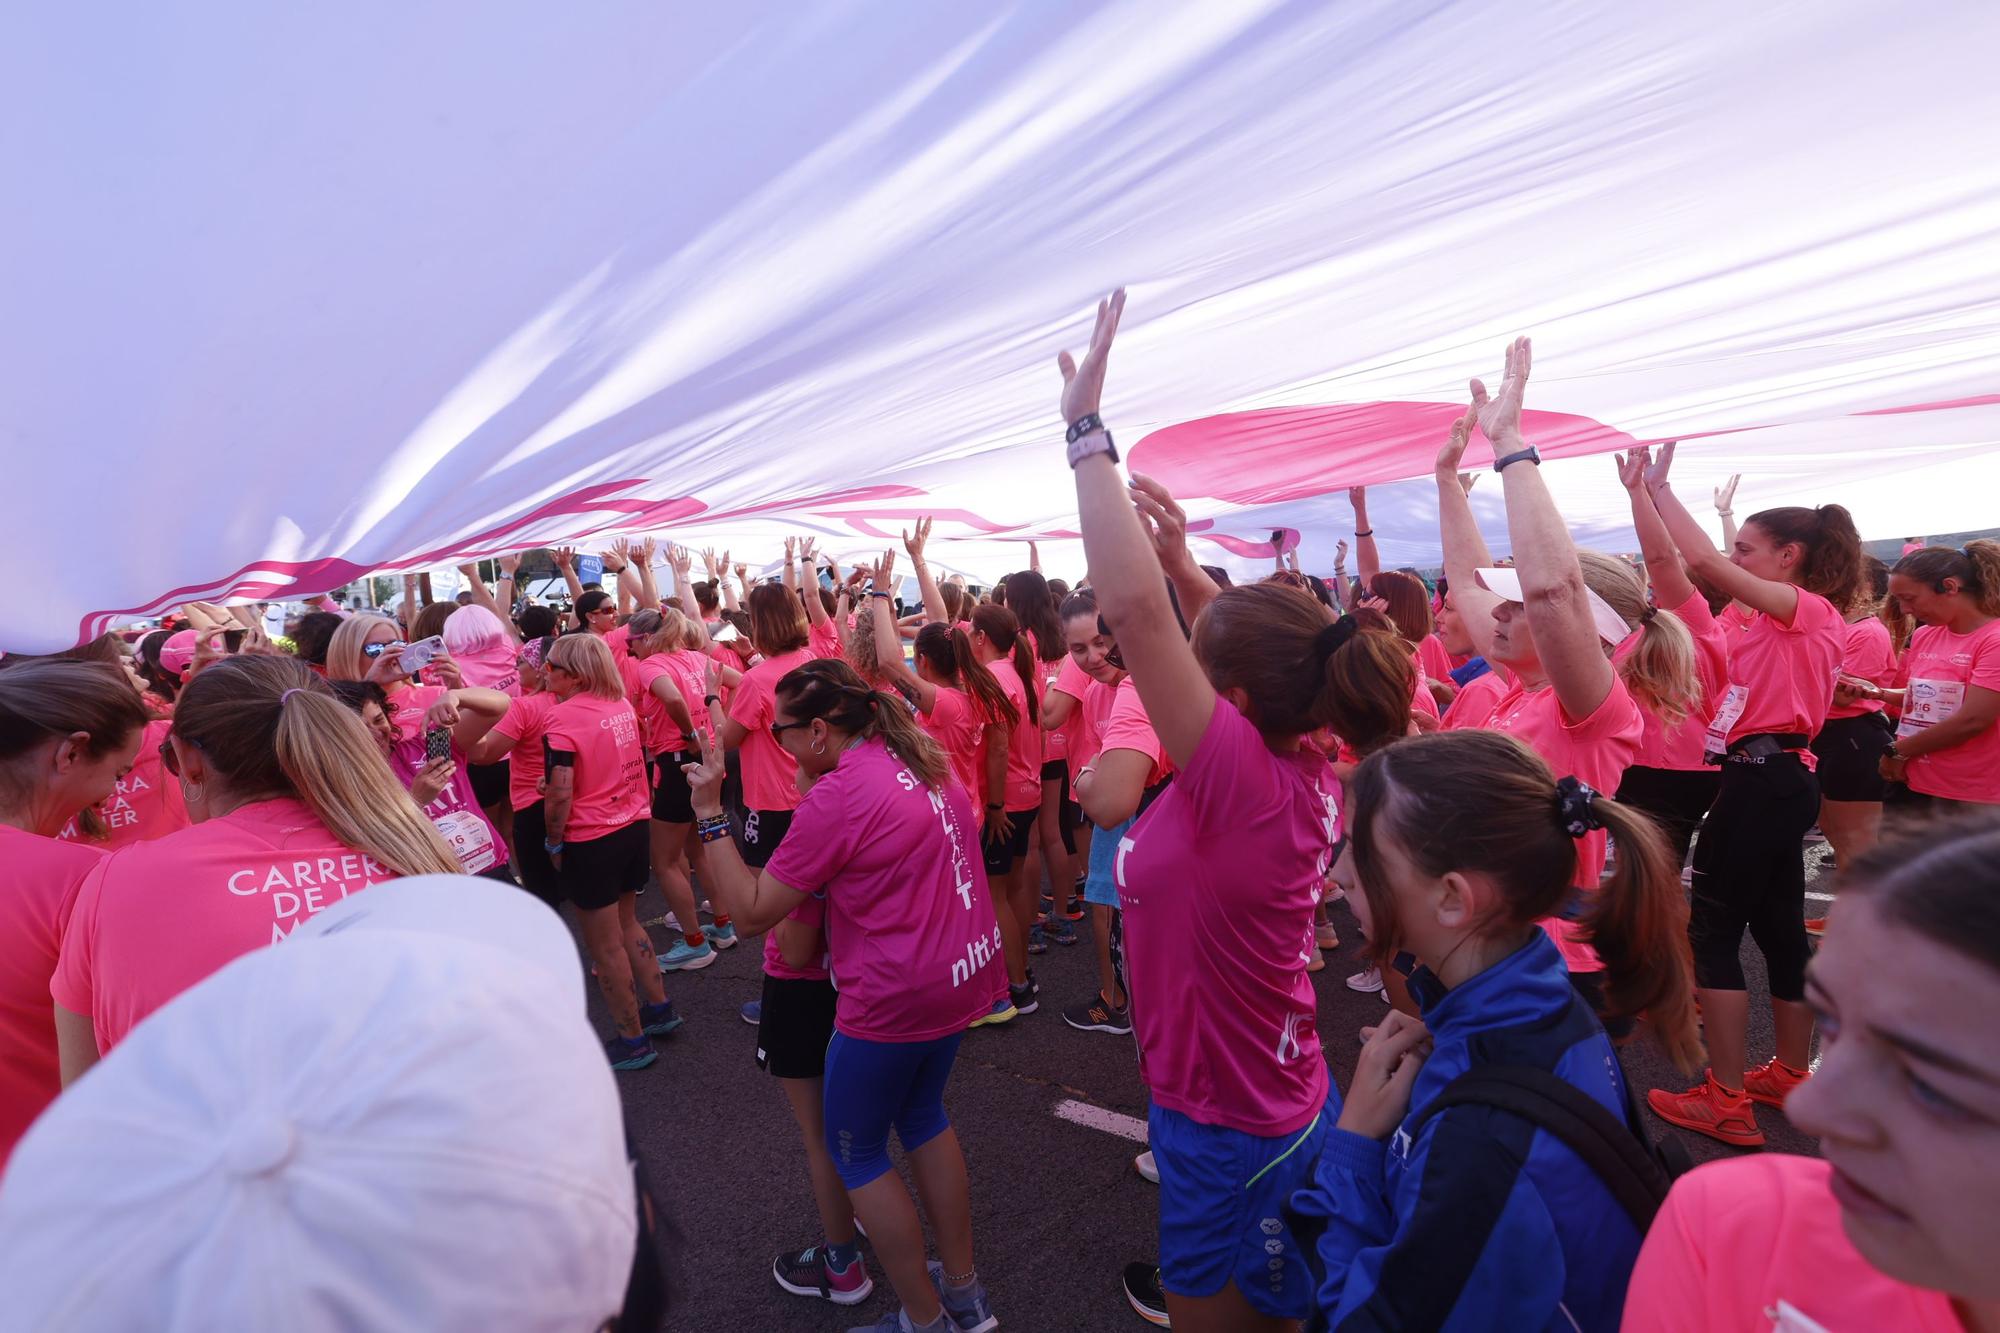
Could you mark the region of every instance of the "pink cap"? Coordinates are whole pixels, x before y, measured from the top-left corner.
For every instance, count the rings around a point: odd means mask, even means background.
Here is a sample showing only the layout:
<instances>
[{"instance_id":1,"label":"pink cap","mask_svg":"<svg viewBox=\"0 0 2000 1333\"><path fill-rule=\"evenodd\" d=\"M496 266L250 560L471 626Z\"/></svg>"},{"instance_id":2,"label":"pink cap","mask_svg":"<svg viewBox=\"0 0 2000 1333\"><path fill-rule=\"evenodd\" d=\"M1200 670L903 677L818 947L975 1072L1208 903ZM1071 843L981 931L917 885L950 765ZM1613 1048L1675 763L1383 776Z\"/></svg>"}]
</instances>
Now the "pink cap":
<instances>
[{"instance_id":1,"label":"pink cap","mask_svg":"<svg viewBox=\"0 0 2000 1333\"><path fill-rule=\"evenodd\" d=\"M197 631L190 629L173 634L161 647L159 655L161 667L168 673L178 679L184 676L194 657L198 639Z\"/></svg>"}]
</instances>

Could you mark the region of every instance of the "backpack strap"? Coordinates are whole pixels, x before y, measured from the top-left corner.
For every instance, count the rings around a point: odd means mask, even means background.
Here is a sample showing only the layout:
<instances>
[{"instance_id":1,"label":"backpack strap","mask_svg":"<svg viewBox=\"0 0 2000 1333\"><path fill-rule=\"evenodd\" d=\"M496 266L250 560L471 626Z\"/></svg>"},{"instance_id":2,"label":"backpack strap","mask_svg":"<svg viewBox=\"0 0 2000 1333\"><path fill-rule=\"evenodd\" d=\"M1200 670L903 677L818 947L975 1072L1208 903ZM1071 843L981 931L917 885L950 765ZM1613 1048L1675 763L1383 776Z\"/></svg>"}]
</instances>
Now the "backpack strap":
<instances>
[{"instance_id":1,"label":"backpack strap","mask_svg":"<svg viewBox=\"0 0 2000 1333\"><path fill-rule=\"evenodd\" d=\"M1578 1088L1550 1072L1524 1065L1486 1064L1475 1066L1449 1083L1407 1127L1414 1137L1431 1118L1451 1106L1477 1104L1509 1112L1548 1132L1578 1155L1606 1186L1643 1236L1665 1197L1670 1183L1664 1170L1629 1124Z\"/></svg>"}]
</instances>

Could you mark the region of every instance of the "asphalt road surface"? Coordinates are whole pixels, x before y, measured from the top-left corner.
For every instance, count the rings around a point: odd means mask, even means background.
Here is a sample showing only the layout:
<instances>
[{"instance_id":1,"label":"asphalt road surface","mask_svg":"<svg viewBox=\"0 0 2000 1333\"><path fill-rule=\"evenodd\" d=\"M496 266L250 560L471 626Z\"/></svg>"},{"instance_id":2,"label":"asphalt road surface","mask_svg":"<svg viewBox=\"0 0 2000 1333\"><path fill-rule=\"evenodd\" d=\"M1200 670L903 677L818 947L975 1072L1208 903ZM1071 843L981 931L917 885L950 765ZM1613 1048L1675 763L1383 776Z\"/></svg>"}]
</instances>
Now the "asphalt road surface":
<instances>
[{"instance_id":1,"label":"asphalt road surface","mask_svg":"<svg viewBox=\"0 0 2000 1333\"><path fill-rule=\"evenodd\" d=\"M1125 1302L1119 1277L1125 1263L1157 1254L1157 1190L1133 1169L1147 1107L1130 1039L1072 1030L1059 1010L1095 989L1094 953L1087 933L1075 947L1055 946L1033 961L1042 989L1042 1010L1003 1027L973 1029L962 1046L945 1100L970 1169L977 1264L1003 1326L1016 1330L1140 1330L1148 1327ZM746 940L705 970L668 976L668 992L687 1022L658 1044L662 1056L651 1069L618 1075L629 1129L653 1176L674 1233L669 1245L674 1295L668 1330L842 1330L868 1323L895 1307L895 1297L870 1254L876 1292L859 1306L841 1307L784 1293L770 1277L774 1255L821 1240L798 1131L778 1086L754 1066L755 1030L739 1019L739 1006L761 994L759 942ZM1356 1033L1387 1008L1377 995L1348 990L1344 978L1362 969L1362 942L1344 905L1332 910L1342 941L1315 978L1323 1050L1337 1085L1348 1085L1359 1049ZM1625 1068L1640 1088L1687 1086L1649 1036L1623 1050ZM1746 941L1744 960L1752 994L1751 1056L1761 1058L1772 1049L1761 957ZM1757 1108L1771 1151L1813 1153L1815 1145L1772 1109ZM1699 1161L1742 1151L1693 1134L1681 1135ZM640 898L642 920L666 911L657 891ZM661 953L679 937L657 924L652 931ZM610 1031L593 989L593 1015L602 1031ZM1648 1117L1655 1137L1668 1128Z\"/></svg>"}]
</instances>

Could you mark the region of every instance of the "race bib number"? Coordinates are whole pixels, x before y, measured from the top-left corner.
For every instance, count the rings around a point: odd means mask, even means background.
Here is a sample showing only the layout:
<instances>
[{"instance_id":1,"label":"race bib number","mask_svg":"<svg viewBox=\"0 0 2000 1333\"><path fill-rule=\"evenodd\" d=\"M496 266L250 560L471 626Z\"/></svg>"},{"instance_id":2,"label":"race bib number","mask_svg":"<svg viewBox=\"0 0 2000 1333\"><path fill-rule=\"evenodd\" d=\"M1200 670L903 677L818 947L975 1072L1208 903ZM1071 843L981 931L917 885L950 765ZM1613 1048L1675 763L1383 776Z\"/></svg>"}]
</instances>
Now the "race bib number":
<instances>
[{"instance_id":1,"label":"race bib number","mask_svg":"<svg viewBox=\"0 0 2000 1333\"><path fill-rule=\"evenodd\" d=\"M497 859L491 827L480 817L470 811L458 810L437 817L433 823L459 860L466 874L476 874L494 865Z\"/></svg>"},{"instance_id":2,"label":"race bib number","mask_svg":"<svg viewBox=\"0 0 2000 1333\"><path fill-rule=\"evenodd\" d=\"M1906 737L1948 719L1955 714L1965 701L1965 682L1917 678L1909 682L1902 716L1896 735Z\"/></svg>"},{"instance_id":3,"label":"race bib number","mask_svg":"<svg viewBox=\"0 0 2000 1333\"><path fill-rule=\"evenodd\" d=\"M1731 684L1720 703L1706 735L1704 746L1705 757L1710 762L1718 762L1727 751L1729 735L1747 708L1748 696L1747 685Z\"/></svg>"}]
</instances>

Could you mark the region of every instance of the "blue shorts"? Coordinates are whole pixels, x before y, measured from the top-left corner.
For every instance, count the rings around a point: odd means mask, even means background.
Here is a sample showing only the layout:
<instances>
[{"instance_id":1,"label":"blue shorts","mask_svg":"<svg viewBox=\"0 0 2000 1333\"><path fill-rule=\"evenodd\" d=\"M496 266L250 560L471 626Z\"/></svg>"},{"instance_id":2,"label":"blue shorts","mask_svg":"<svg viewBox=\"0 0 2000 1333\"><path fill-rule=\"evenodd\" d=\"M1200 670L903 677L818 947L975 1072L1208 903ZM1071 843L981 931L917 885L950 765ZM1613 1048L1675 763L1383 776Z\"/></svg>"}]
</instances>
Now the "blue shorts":
<instances>
[{"instance_id":1,"label":"blue shorts","mask_svg":"<svg viewBox=\"0 0 2000 1333\"><path fill-rule=\"evenodd\" d=\"M1294 1192L1309 1185L1326 1135L1336 1119L1337 1098L1330 1090L1329 1103L1306 1129L1284 1137L1268 1138L1197 1122L1180 1113L1154 1105L1149 1116L1150 1143L1160 1175L1160 1264L1163 1287L1174 1294L1199 1298L1218 1294L1233 1280L1251 1307L1272 1318L1303 1319L1313 1310L1314 1283L1306 1261L1306 1248L1291 1232L1283 1210Z\"/></svg>"},{"instance_id":2,"label":"blue shorts","mask_svg":"<svg viewBox=\"0 0 2000 1333\"><path fill-rule=\"evenodd\" d=\"M876 1042L835 1032L826 1048L823 1089L826 1146L844 1186L852 1191L892 1170L887 1144L891 1126L907 1154L949 1128L942 1098L963 1033L919 1042Z\"/></svg>"},{"instance_id":3,"label":"blue shorts","mask_svg":"<svg viewBox=\"0 0 2000 1333\"><path fill-rule=\"evenodd\" d=\"M1115 863L1121 839L1136 820L1136 816L1110 828L1100 828L1093 831L1084 895L1085 902L1115 908L1120 906L1115 880Z\"/></svg>"}]
</instances>

